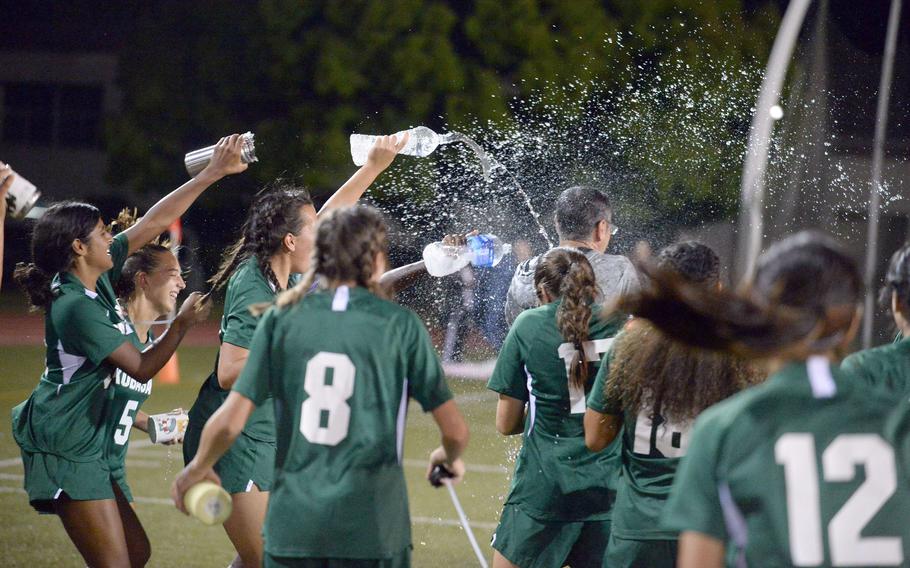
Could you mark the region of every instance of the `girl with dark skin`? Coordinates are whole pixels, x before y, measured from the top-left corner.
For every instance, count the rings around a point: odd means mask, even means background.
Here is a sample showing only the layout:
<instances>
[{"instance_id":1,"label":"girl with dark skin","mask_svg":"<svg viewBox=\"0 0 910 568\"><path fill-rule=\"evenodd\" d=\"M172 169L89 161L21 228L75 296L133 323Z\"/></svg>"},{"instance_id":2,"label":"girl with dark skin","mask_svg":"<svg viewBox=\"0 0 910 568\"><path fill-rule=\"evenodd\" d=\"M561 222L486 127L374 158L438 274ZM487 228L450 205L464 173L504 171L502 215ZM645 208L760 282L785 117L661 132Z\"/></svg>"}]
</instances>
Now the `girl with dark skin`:
<instances>
[{"instance_id":1,"label":"girl with dark skin","mask_svg":"<svg viewBox=\"0 0 910 568\"><path fill-rule=\"evenodd\" d=\"M45 312L46 371L30 398L13 409L13 434L21 449L25 470L25 484L31 504L40 512L57 514L84 561L91 567L144 566L151 552L141 524L114 479L102 454L116 419L110 416L106 392L117 369L142 382L150 380L169 359L190 327L205 317L209 309L195 293L184 302L171 326L151 348L141 352L127 339L132 330L117 313L113 284L119 280L125 259L164 231L175 219L182 215L202 192L224 176L244 171L247 166L241 162L239 134L220 139L210 164L200 174L158 202L134 226L113 238L95 206L70 201L51 206L35 226L32 241L32 264L17 266L15 277L29 297L32 306Z\"/></svg>"}]
</instances>

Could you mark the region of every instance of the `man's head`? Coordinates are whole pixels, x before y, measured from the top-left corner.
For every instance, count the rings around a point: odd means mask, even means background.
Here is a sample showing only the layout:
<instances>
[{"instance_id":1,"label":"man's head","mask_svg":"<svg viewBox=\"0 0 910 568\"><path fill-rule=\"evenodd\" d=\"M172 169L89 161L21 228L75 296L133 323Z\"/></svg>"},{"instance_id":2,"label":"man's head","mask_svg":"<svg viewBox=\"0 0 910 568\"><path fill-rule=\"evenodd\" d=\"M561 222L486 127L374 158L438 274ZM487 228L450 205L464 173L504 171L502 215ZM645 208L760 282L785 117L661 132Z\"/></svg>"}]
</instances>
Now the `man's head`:
<instances>
[{"instance_id":1,"label":"man's head","mask_svg":"<svg viewBox=\"0 0 910 568\"><path fill-rule=\"evenodd\" d=\"M613 228L612 221L612 208L608 197L604 192L587 186L574 186L562 192L557 200L555 218L557 231L561 242L572 241L579 241L587 243L593 248L601 252L605 252L608 246Z\"/></svg>"}]
</instances>

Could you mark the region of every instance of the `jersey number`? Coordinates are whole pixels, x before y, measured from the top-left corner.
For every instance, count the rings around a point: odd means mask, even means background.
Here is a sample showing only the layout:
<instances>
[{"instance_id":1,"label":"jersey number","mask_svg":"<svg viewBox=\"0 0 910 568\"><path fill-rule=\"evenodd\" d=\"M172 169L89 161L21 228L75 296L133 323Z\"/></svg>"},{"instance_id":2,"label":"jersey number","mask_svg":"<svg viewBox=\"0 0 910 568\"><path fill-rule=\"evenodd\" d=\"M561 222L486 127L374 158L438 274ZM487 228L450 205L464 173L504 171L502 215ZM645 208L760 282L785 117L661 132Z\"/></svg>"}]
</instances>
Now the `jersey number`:
<instances>
[{"instance_id":1,"label":"jersey number","mask_svg":"<svg viewBox=\"0 0 910 568\"><path fill-rule=\"evenodd\" d=\"M822 455L822 470L825 482L848 482L854 478L856 465L864 466L865 480L828 523L828 539L832 566L897 566L903 562L901 537L861 537L862 530L894 493L897 486L895 463L893 451L889 444L876 434L844 434L835 438ZM796 566L820 566L824 560L820 506L819 474L817 466L814 436L807 433L789 433L780 437L775 445L776 463L783 465L787 494L787 508L791 559Z\"/></svg>"},{"instance_id":2,"label":"jersey number","mask_svg":"<svg viewBox=\"0 0 910 568\"><path fill-rule=\"evenodd\" d=\"M138 408L139 402L135 400L129 400L124 410L118 425L114 433L114 440L117 445L125 445L129 438L130 431L134 421L133 417L131 413Z\"/></svg>"},{"instance_id":3,"label":"jersey number","mask_svg":"<svg viewBox=\"0 0 910 568\"><path fill-rule=\"evenodd\" d=\"M304 389L309 397L302 405L299 430L310 443L334 446L341 442L348 434L351 413L351 409L347 402L353 394L355 374L355 367L346 354L320 352L307 363L305 374Z\"/></svg>"},{"instance_id":4,"label":"jersey number","mask_svg":"<svg viewBox=\"0 0 910 568\"><path fill-rule=\"evenodd\" d=\"M583 387L574 385L570 373L572 365L576 363L578 355L577 351L572 343L562 343L558 349L558 354L565 362L567 375L571 414L579 414L585 412L585 393ZM599 362L602 355L608 351L615 338L609 338L583 342L582 346L585 353L585 360L588 362Z\"/></svg>"},{"instance_id":5,"label":"jersey number","mask_svg":"<svg viewBox=\"0 0 910 568\"><path fill-rule=\"evenodd\" d=\"M640 412L636 419L633 453L641 455L656 457L661 456L665 458L680 458L684 456L687 449L690 430L690 424L676 424L665 421L653 421L650 413Z\"/></svg>"}]
</instances>

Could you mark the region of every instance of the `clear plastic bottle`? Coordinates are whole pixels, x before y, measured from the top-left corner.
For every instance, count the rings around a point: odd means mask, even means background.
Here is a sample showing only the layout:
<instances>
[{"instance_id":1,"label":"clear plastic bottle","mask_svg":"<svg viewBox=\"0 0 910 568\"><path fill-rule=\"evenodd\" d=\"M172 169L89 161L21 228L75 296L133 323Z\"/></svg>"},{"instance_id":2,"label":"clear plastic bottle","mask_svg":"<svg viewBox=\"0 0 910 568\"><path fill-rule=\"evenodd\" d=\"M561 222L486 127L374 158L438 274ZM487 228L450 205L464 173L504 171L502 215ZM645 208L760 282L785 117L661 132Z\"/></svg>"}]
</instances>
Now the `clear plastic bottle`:
<instances>
[{"instance_id":1,"label":"clear plastic bottle","mask_svg":"<svg viewBox=\"0 0 910 568\"><path fill-rule=\"evenodd\" d=\"M486 268L493 267L499 264L503 257L511 252L511 245L503 243L497 236L489 234L483 234L467 237L467 244L462 246L445 245L441 242L434 242L426 246L423 252L423 257L428 273L435 277L441 277L454 273L470 263L477 267Z\"/></svg>"},{"instance_id":2,"label":"clear plastic bottle","mask_svg":"<svg viewBox=\"0 0 910 568\"><path fill-rule=\"evenodd\" d=\"M420 126L409 130L396 133L399 141L406 131L410 136L407 143L400 153L419 157L425 157L432 153L440 144L446 144L450 141L447 136L443 136L424 126ZM370 150L379 136L359 134L350 135L351 153L355 165L360 166L365 165Z\"/></svg>"}]
</instances>

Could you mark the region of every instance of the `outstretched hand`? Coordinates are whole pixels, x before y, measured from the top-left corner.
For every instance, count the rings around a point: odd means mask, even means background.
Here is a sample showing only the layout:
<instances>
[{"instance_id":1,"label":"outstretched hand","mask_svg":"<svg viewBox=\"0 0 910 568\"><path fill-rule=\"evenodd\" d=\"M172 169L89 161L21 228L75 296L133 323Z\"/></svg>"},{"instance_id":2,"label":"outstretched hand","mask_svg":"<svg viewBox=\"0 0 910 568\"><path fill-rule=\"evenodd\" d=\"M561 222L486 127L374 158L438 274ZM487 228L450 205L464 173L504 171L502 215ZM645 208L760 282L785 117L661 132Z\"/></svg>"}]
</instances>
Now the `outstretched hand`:
<instances>
[{"instance_id":1,"label":"outstretched hand","mask_svg":"<svg viewBox=\"0 0 910 568\"><path fill-rule=\"evenodd\" d=\"M1 162L0 163L0 220L4 219L7 211L6 197L9 189L10 188L15 177L10 166Z\"/></svg>"},{"instance_id":2,"label":"outstretched hand","mask_svg":"<svg viewBox=\"0 0 910 568\"><path fill-rule=\"evenodd\" d=\"M475 229L464 235L458 234L453 234L445 235L442 240L442 244L446 246L454 246L459 247L467 244L467 239L471 237L479 235L479 230Z\"/></svg>"},{"instance_id":3,"label":"outstretched hand","mask_svg":"<svg viewBox=\"0 0 910 568\"><path fill-rule=\"evenodd\" d=\"M409 137L409 133L405 132L399 141L396 135L384 136L379 136L370 150L365 166L383 171L389 167L398 153L404 148L408 141Z\"/></svg>"},{"instance_id":4,"label":"outstretched hand","mask_svg":"<svg viewBox=\"0 0 910 568\"><path fill-rule=\"evenodd\" d=\"M201 292L193 292L186 298L181 306L175 319L189 327L206 320L210 313L212 303L208 294L203 295Z\"/></svg>"},{"instance_id":5,"label":"outstretched hand","mask_svg":"<svg viewBox=\"0 0 910 568\"><path fill-rule=\"evenodd\" d=\"M241 152L243 140L240 134L233 134L227 137L221 138L215 146L214 153L209 163L203 171L219 179L226 176L242 172L248 168L248 164L244 163L241 158Z\"/></svg>"}]
</instances>

